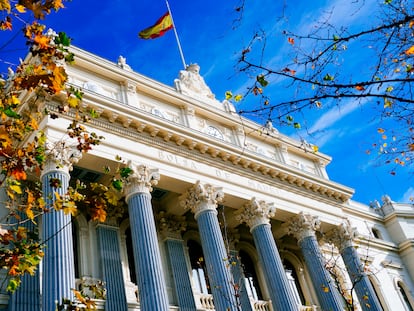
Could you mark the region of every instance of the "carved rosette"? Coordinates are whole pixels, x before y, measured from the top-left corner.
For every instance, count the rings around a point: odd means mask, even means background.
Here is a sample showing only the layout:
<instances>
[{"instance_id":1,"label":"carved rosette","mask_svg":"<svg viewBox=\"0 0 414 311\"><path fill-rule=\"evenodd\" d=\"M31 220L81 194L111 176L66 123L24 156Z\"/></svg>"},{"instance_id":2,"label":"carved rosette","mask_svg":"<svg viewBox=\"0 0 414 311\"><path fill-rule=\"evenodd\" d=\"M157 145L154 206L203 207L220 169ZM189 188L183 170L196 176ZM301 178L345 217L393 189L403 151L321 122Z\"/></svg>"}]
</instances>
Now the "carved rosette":
<instances>
[{"instance_id":1,"label":"carved rosette","mask_svg":"<svg viewBox=\"0 0 414 311\"><path fill-rule=\"evenodd\" d=\"M193 212L196 220L201 212L208 210L213 211L217 214L217 204L223 200L224 194L221 188L215 187L209 184L202 184L198 180L195 185L188 189L185 194L180 197L180 203L186 210L189 209Z\"/></svg>"},{"instance_id":2,"label":"carved rosette","mask_svg":"<svg viewBox=\"0 0 414 311\"><path fill-rule=\"evenodd\" d=\"M155 186L158 182L160 178L160 173L159 175L158 169L150 168L144 165L136 165L129 161L128 165L133 171L131 175L127 179L127 183L124 192L126 196L126 202L128 202L129 197L134 194L139 193L145 193L149 194L153 190L151 186Z\"/></svg>"},{"instance_id":3,"label":"carved rosette","mask_svg":"<svg viewBox=\"0 0 414 311\"><path fill-rule=\"evenodd\" d=\"M276 209L273 203L268 203L263 200L259 200L255 198L252 198L251 201L243 205L243 207L238 211L236 215L236 219L242 223L246 223L250 227L250 231L253 231L254 228L260 225L270 225L270 218L275 215Z\"/></svg>"},{"instance_id":4,"label":"carved rosette","mask_svg":"<svg viewBox=\"0 0 414 311\"><path fill-rule=\"evenodd\" d=\"M288 234L293 235L299 242L303 239L310 236L316 236L316 232L320 227L320 222L317 216L314 216L301 212L296 216L292 217L289 221Z\"/></svg>"},{"instance_id":5,"label":"carved rosette","mask_svg":"<svg viewBox=\"0 0 414 311\"><path fill-rule=\"evenodd\" d=\"M336 246L341 251L344 249L353 245L353 240L359 235L355 227L351 227L351 225L349 221L344 221L344 222L340 224L337 228L333 229L328 235L328 241Z\"/></svg>"},{"instance_id":6,"label":"carved rosette","mask_svg":"<svg viewBox=\"0 0 414 311\"><path fill-rule=\"evenodd\" d=\"M169 238L182 239L181 232L186 231L187 224L184 216L173 215L165 212L166 211L160 211L156 216L158 227L161 234L164 238Z\"/></svg>"},{"instance_id":7,"label":"carved rosette","mask_svg":"<svg viewBox=\"0 0 414 311\"><path fill-rule=\"evenodd\" d=\"M74 164L78 162L82 156L82 153L74 146L68 146L63 142L60 141L56 142L50 142L50 141L46 143L46 159L43 165L42 176L48 173L55 171L65 172L67 175L72 169Z\"/></svg>"}]
</instances>

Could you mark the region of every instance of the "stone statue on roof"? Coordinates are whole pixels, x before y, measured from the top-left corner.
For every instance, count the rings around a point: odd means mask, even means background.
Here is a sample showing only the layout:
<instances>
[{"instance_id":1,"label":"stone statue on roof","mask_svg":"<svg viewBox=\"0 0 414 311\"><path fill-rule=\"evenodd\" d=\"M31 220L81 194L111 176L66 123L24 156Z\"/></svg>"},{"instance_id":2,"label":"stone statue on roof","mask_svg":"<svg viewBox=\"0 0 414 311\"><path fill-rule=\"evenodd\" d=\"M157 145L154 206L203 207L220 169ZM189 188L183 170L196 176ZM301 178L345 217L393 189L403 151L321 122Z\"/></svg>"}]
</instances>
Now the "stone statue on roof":
<instances>
[{"instance_id":1,"label":"stone statue on roof","mask_svg":"<svg viewBox=\"0 0 414 311\"><path fill-rule=\"evenodd\" d=\"M215 96L205 82L203 78L200 74L200 68L198 64L191 64L186 67L186 69L179 72L179 78L174 80L177 91L184 94L192 96L201 97L207 98L211 100L215 100Z\"/></svg>"}]
</instances>

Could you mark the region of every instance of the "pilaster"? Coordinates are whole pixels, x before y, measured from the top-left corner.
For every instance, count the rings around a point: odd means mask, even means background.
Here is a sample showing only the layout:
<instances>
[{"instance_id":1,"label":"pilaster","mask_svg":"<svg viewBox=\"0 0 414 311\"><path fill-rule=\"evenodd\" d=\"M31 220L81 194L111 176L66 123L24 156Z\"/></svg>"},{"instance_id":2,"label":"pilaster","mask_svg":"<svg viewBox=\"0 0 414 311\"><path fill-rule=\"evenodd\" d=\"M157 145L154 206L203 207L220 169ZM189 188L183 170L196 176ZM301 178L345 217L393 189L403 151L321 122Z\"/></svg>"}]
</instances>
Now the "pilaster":
<instances>
[{"instance_id":1,"label":"pilaster","mask_svg":"<svg viewBox=\"0 0 414 311\"><path fill-rule=\"evenodd\" d=\"M214 301L216 311L233 311L237 310L234 287L234 281L232 280L228 262L228 257L217 217L217 204L223 199L223 193L221 189L208 184L204 185L198 182L193 186L180 198L182 206L186 209L191 209L198 224L203 252L205 257L206 264Z\"/></svg>"},{"instance_id":2,"label":"pilaster","mask_svg":"<svg viewBox=\"0 0 414 311\"><path fill-rule=\"evenodd\" d=\"M341 224L336 228L330 232L329 237L333 244L338 247L346 267L349 275L362 309L365 311L377 311L383 310L374 289L365 272L364 271L364 265L362 264L356 249L353 244L353 240L358 236L356 229L351 227L350 223L348 221Z\"/></svg>"},{"instance_id":3,"label":"pilaster","mask_svg":"<svg viewBox=\"0 0 414 311\"><path fill-rule=\"evenodd\" d=\"M98 224L96 229L100 256L100 263L106 288L107 293L105 306L106 310L121 311L128 311L124 282L120 252L119 229L117 226L110 225L108 222L104 224Z\"/></svg>"},{"instance_id":4,"label":"pilaster","mask_svg":"<svg viewBox=\"0 0 414 311\"><path fill-rule=\"evenodd\" d=\"M308 271L311 277L322 310L335 310L342 311L343 307L342 302L333 280L329 273L325 267L325 261L318 245L316 237L316 230L320 228L320 223L317 217L302 212L289 220L289 233L297 238Z\"/></svg>"},{"instance_id":5,"label":"pilaster","mask_svg":"<svg viewBox=\"0 0 414 311\"><path fill-rule=\"evenodd\" d=\"M250 228L260 260L263 264L263 268L267 284L274 309L278 311L299 310L295 302L294 296L288 282L280 256L274 239L271 230L270 221L270 217L274 216L275 212L275 208L273 204L267 203L264 201L253 198L250 202L246 203L237 214L236 217L241 223L245 222Z\"/></svg>"},{"instance_id":6,"label":"pilaster","mask_svg":"<svg viewBox=\"0 0 414 311\"><path fill-rule=\"evenodd\" d=\"M42 288L42 310L55 310L56 306L56 302L61 303L65 299L72 300L73 296L72 289L75 288L75 278L71 215L67 215L62 211L57 211L51 208L49 212L44 214L42 220L42 229L43 239L46 246L43 261ZM47 206L52 207L55 199L55 192L64 197L68 189L70 177L69 172L72 168L72 164L77 162L81 155L79 151L73 148L66 146L63 142L58 142L54 144L49 143L46 147L47 155L41 177L43 194ZM60 186L56 188L50 182L52 178L60 180Z\"/></svg>"},{"instance_id":7,"label":"pilaster","mask_svg":"<svg viewBox=\"0 0 414 311\"><path fill-rule=\"evenodd\" d=\"M157 184L160 175L156 169L151 169L143 165L134 165L130 163L133 172L128 178L128 183L125 188L126 201L128 206L131 232L138 286L141 310L148 311L167 311L169 307L167 292L162 267L161 257L159 249L154 217L152 209L150 193L153 185Z\"/></svg>"},{"instance_id":8,"label":"pilaster","mask_svg":"<svg viewBox=\"0 0 414 311\"><path fill-rule=\"evenodd\" d=\"M166 248L172 275L179 308L183 311L195 311L196 307L191 285L188 268L185 255L185 245L180 232L185 231L186 227L185 217L168 214L162 211L157 215L158 225L161 234L165 241Z\"/></svg>"}]
</instances>

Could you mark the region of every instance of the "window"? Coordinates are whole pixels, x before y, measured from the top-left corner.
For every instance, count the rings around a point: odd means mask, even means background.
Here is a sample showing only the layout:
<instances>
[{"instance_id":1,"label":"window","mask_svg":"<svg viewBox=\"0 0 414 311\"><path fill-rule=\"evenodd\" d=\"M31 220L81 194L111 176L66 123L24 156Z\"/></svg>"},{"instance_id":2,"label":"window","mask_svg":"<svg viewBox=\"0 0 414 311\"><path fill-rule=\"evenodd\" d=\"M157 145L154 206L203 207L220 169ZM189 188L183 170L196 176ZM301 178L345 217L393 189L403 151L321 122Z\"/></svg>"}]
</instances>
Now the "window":
<instances>
[{"instance_id":1,"label":"window","mask_svg":"<svg viewBox=\"0 0 414 311\"><path fill-rule=\"evenodd\" d=\"M376 281L373 275L369 275L368 278L371 284L378 299L383 310L386 311L388 310L388 308L383 295L380 287L378 281Z\"/></svg>"},{"instance_id":2,"label":"window","mask_svg":"<svg viewBox=\"0 0 414 311\"><path fill-rule=\"evenodd\" d=\"M202 248L200 244L193 240L188 240L187 244L189 251L190 260L192 271L192 275L193 283L197 292L205 294L210 294L211 292L204 259Z\"/></svg>"},{"instance_id":3,"label":"window","mask_svg":"<svg viewBox=\"0 0 414 311\"><path fill-rule=\"evenodd\" d=\"M295 269L291 262L285 259L284 262L285 271L288 281L289 284L294 294L296 303L299 305L305 305L305 300L304 295L301 288L297 274Z\"/></svg>"},{"instance_id":4,"label":"window","mask_svg":"<svg viewBox=\"0 0 414 311\"><path fill-rule=\"evenodd\" d=\"M131 233L131 229L129 228L125 230L126 242L127 253L128 263L129 273L130 275L130 279L132 283L137 284L137 280L135 266L133 251L132 238Z\"/></svg>"},{"instance_id":5,"label":"window","mask_svg":"<svg viewBox=\"0 0 414 311\"><path fill-rule=\"evenodd\" d=\"M260 289L257 275L255 269L254 264L250 256L245 251L241 250L240 249L239 254L240 260L242 265L245 279L244 281L248 295L255 300L263 300L262 294Z\"/></svg>"},{"instance_id":6,"label":"window","mask_svg":"<svg viewBox=\"0 0 414 311\"><path fill-rule=\"evenodd\" d=\"M380 231L376 228L372 228L371 230L374 237L378 239L382 239L382 236Z\"/></svg>"},{"instance_id":7,"label":"window","mask_svg":"<svg viewBox=\"0 0 414 311\"><path fill-rule=\"evenodd\" d=\"M79 232L77 224L74 220L73 218L72 220L72 234L73 248L74 262L75 274L75 278L80 278L79 259L80 254L79 253Z\"/></svg>"},{"instance_id":8,"label":"window","mask_svg":"<svg viewBox=\"0 0 414 311\"><path fill-rule=\"evenodd\" d=\"M405 289L405 285L400 281L397 282L397 287L400 293L406 310L410 311L414 311L414 310L409 297Z\"/></svg>"}]
</instances>

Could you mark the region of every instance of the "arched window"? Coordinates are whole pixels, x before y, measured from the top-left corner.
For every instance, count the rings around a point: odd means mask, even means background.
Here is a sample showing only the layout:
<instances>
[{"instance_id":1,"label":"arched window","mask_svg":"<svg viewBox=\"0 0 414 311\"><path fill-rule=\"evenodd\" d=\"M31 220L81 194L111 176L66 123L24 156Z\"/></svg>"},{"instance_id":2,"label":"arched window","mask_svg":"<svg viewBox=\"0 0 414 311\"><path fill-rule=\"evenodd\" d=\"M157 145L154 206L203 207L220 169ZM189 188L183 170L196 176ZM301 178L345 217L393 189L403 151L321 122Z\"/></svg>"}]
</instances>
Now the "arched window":
<instances>
[{"instance_id":1,"label":"arched window","mask_svg":"<svg viewBox=\"0 0 414 311\"><path fill-rule=\"evenodd\" d=\"M300 285L298 275L297 275L295 267L293 266L291 262L285 259L284 262L285 271L288 281L293 293L294 293L296 303L300 305L305 305L305 300L303 292Z\"/></svg>"},{"instance_id":2,"label":"arched window","mask_svg":"<svg viewBox=\"0 0 414 311\"><path fill-rule=\"evenodd\" d=\"M202 248L200 244L193 240L188 240L187 244L189 252L190 260L192 271L192 277L195 288L196 291L200 293L207 294L211 293L204 258Z\"/></svg>"},{"instance_id":3,"label":"arched window","mask_svg":"<svg viewBox=\"0 0 414 311\"><path fill-rule=\"evenodd\" d=\"M371 227L371 230L373 234L374 237L378 239L382 239L382 237L381 233L378 229L373 227L372 229Z\"/></svg>"},{"instance_id":4,"label":"arched window","mask_svg":"<svg viewBox=\"0 0 414 311\"><path fill-rule=\"evenodd\" d=\"M128 262L129 271L130 277L130 281L135 284L137 284L137 280L135 266L132 241L131 229L128 227L125 231L126 246Z\"/></svg>"},{"instance_id":5,"label":"arched window","mask_svg":"<svg viewBox=\"0 0 414 311\"><path fill-rule=\"evenodd\" d=\"M388 307L385 301L379 284L378 281L376 281L374 276L372 275L368 275L368 278L371 284L378 299L383 310L386 311L388 310Z\"/></svg>"},{"instance_id":6,"label":"arched window","mask_svg":"<svg viewBox=\"0 0 414 311\"><path fill-rule=\"evenodd\" d=\"M404 283L402 281L398 281L397 283L397 287L399 291L404 304L406 310L410 311L414 311L413 307L411 303L409 295L406 291Z\"/></svg>"},{"instance_id":7,"label":"arched window","mask_svg":"<svg viewBox=\"0 0 414 311\"><path fill-rule=\"evenodd\" d=\"M249 296L255 300L262 300L263 298L260 288L257 275L255 269L254 264L251 258L245 251L241 250L240 249L239 254L240 260L242 265L245 279L244 281L247 292Z\"/></svg>"}]
</instances>

